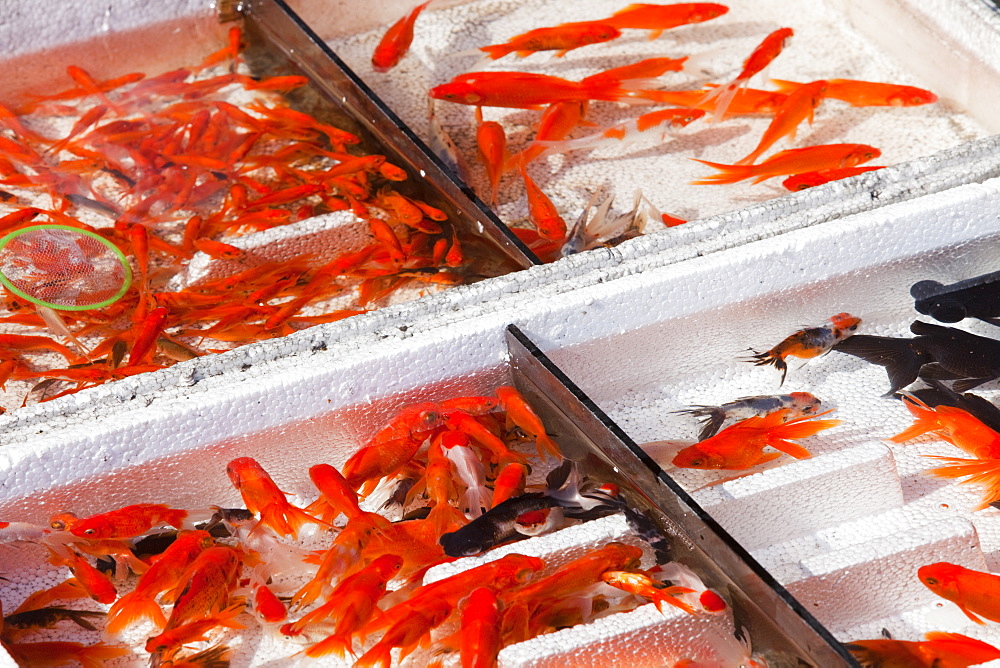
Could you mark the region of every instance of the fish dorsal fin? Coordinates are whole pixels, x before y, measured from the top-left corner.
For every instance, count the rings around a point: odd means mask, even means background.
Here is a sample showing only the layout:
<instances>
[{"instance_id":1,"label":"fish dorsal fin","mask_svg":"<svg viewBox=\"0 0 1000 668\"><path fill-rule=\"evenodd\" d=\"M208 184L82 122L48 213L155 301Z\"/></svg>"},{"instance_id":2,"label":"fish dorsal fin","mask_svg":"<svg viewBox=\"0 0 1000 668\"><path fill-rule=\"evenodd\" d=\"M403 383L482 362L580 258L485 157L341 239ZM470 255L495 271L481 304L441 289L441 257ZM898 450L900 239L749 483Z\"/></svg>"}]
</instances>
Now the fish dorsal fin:
<instances>
[{"instance_id":1,"label":"fish dorsal fin","mask_svg":"<svg viewBox=\"0 0 1000 668\"><path fill-rule=\"evenodd\" d=\"M920 335L953 335L957 331L953 328L932 323L916 320L910 325L910 330L913 334Z\"/></svg>"}]
</instances>

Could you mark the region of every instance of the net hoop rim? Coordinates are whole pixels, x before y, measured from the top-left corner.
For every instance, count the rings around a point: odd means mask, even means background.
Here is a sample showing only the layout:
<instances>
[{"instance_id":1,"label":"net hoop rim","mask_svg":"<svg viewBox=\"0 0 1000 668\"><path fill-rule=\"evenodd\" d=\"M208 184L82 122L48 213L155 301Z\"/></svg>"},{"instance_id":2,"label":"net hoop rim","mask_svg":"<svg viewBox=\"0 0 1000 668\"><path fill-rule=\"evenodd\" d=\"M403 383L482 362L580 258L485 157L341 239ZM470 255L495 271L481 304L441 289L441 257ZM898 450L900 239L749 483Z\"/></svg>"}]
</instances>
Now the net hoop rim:
<instances>
[{"instance_id":1,"label":"net hoop rim","mask_svg":"<svg viewBox=\"0 0 1000 668\"><path fill-rule=\"evenodd\" d=\"M56 310L69 311L82 311L102 308L115 302L123 296L131 285L132 279L132 271L127 258L123 252L111 242L98 234L87 230L67 225L57 224L43 224L17 229L0 238L0 252L4 249L10 241L27 232L37 230L51 230L56 229L67 230L93 238L114 252L124 269L124 277L121 287L114 296L97 303L86 305L71 305L55 304L33 297L17 287L0 270L0 281L6 288L17 296L27 300L32 303Z\"/></svg>"}]
</instances>

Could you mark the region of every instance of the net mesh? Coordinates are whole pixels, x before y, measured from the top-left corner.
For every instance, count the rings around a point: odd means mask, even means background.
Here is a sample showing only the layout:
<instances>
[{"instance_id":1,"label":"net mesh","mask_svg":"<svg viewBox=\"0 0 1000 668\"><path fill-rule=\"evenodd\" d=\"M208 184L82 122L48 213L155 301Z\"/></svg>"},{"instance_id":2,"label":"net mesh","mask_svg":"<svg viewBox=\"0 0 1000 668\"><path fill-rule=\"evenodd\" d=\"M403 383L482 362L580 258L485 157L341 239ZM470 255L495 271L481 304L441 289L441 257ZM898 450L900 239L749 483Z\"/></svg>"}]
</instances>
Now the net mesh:
<instances>
[{"instance_id":1,"label":"net mesh","mask_svg":"<svg viewBox=\"0 0 1000 668\"><path fill-rule=\"evenodd\" d=\"M0 242L0 270L9 288L32 301L52 308L78 310L103 306L113 302L123 294L131 279L131 273L125 257L114 245L100 237L73 228L57 226L34 226L12 233Z\"/></svg>"}]
</instances>

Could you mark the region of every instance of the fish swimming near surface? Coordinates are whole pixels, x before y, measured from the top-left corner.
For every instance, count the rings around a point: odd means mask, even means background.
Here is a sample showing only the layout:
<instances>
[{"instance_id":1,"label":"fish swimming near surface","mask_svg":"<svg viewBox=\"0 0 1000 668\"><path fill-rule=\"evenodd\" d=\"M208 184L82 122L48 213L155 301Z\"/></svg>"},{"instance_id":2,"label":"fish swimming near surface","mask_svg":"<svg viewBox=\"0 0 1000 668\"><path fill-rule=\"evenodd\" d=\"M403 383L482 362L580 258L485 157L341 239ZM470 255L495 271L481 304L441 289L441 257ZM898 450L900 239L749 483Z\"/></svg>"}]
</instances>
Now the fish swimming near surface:
<instances>
[{"instance_id":1,"label":"fish swimming near surface","mask_svg":"<svg viewBox=\"0 0 1000 668\"><path fill-rule=\"evenodd\" d=\"M891 387L885 396L892 395L918 378L938 380L954 380L953 389L961 393L1000 377L1000 341L976 335L957 329L914 320L909 329L918 336L911 339L863 335L856 335L833 346L834 350L854 356L886 368Z\"/></svg>"}]
</instances>

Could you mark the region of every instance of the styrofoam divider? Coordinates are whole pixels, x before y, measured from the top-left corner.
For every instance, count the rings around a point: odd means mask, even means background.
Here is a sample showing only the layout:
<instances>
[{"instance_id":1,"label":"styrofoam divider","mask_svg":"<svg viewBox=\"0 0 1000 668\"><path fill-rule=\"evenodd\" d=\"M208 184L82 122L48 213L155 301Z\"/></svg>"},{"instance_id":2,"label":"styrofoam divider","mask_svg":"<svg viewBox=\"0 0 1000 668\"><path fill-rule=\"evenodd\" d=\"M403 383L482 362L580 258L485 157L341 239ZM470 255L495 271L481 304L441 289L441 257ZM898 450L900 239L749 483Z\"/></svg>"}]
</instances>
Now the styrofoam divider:
<instances>
[{"instance_id":1,"label":"styrofoam divider","mask_svg":"<svg viewBox=\"0 0 1000 668\"><path fill-rule=\"evenodd\" d=\"M842 639L840 632L865 623L896 616L902 612L940 601L938 597L919 581L915 573L920 566L941 561L951 562L976 570L987 570L974 527L968 520L952 518L896 534L870 534L866 543L804 559L793 567L783 568L779 576L790 593L806 606L833 633ZM792 575L793 568L799 572Z\"/></svg>"},{"instance_id":2,"label":"styrofoam divider","mask_svg":"<svg viewBox=\"0 0 1000 668\"><path fill-rule=\"evenodd\" d=\"M567 666L602 668L618 667L653 668L675 664L684 659L703 661L708 665L736 666L732 650L738 650L738 643L733 636L732 623L724 617L706 616L693 616L666 606L662 614L650 603L631 611L601 618L587 624L565 629L504 648L497 657L500 668L561 668Z\"/></svg>"},{"instance_id":3,"label":"styrofoam divider","mask_svg":"<svg viewBox=\"0 0 1000 668\"><path fill-rule=\"evenodd\" d=\"M867 443L813 458L790 463L696 493L694 497L740 544L750 551L817 531L822 528L870 515L873 510L903 506L903 496L892 455L887 446L877 443Z\"/></svg>"}]
</instances>

